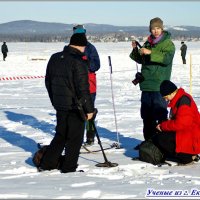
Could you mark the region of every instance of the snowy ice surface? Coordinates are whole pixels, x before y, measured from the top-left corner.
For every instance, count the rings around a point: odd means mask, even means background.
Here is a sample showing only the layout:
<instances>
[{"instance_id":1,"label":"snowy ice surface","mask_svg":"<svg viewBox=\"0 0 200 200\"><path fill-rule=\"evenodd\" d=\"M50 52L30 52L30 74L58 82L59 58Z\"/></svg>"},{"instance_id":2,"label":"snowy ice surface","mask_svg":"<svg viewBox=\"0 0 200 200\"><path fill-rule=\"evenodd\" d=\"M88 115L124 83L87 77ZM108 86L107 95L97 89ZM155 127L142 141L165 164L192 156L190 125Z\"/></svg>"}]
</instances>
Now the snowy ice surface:
<instances>
[{"instance_id":1,"label":"snowy ice surface","mask_svg":"<svg viewBox=\"0 0 200 200\"><path fill-rule=\"evenodd\" d=\"M142 122L140 116L140 92L139 87L132 84L136 70L136 63L129 58L131 43L95 43L101 59L101 68L97 73L98 90L96 104L99 111L96 121L97 127L102 143L105 148L118 141L118 135L121 148L108 150L105 151L108 160L113 163L118 163L118 167L108 168L96 167L96 163L103 163L104 159L101 152L87 154L81 149L78 170L84 170L84 172L61 174L58 170L38 172L32 162L32 157L37 148L37 143L49 144L55 132L54 130L56 123L55 112L49 100L44 83L44 79L47 62L51 54L62 50L66 43L8 43L9 52L6 62L0 59L0 157L0 199L75 199L104 199L165 198L199 198L200 182L200 170L199 163L187 166L165 166L159 167L132 159L138 156L138 152L132 148L143 140L142 129ZM172 79L178 86L182 86L186 91L191 92L199 108L200 105L200 93L199 89L200 71L200 42L188 42L187 65L182 64L180 53L180 41L175 41L176 49L173 65ZM111 79L113 84L114 101L117 121L115 122L111 89ZM111 56L113 71L111 76L107 56ZM100 149L97 140L93 148ZM193 75L190 83L190 71ZM14 77L20 79L10 80ZM192 64L190 69L190 59Z\"/></svg>"}]
</instances>

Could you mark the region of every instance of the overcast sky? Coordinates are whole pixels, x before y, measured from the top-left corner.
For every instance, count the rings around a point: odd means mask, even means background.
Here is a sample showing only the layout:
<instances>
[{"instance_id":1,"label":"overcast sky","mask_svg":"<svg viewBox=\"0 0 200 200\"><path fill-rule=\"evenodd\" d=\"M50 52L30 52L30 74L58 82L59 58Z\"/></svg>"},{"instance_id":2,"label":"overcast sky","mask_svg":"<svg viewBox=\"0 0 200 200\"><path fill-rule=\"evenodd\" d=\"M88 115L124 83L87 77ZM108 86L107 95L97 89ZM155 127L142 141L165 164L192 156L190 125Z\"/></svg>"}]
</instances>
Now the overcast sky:
<instances>
[{"instance_id":1,"label":"overcast sky","mask_svg":"<svg viewBox=\"0 0 200 200\"><path fill-rule=\"evenodd\" d=\"M200 2L196 1L191 1L186 1L139 1L28 1L1 1L0 4L1 11L0 12L0 23L3 23L18 20L33 20L47 22L57 22L69 24L76 23L87 23L108 24L121 26L148 26L150 19L155 17L159 17L163 20L165 25L170 25L174 26L179 25L183 25L200 26Z\"/></svg>"}]
</instances>

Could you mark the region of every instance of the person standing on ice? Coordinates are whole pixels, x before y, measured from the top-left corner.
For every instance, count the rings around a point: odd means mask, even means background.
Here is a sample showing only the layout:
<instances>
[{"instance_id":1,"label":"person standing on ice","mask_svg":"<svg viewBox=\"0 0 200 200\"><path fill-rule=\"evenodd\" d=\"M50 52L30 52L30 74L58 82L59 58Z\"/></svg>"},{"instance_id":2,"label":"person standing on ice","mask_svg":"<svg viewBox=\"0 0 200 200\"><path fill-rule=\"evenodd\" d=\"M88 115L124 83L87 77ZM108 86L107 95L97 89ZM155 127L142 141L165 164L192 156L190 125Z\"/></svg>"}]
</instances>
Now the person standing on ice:
<instances>
[{"instance_id":1,"label":"person standing on ice","mask_svg":"<svg viewBox=\"0 0 200 200\"><path fill-rule=\"evenodd\" d=\"M89 66L89 76L90 94L91 95L93 102L93 104L95 104L96 94L96 73L94 73L100 69L100 59L97 51L94 45L89 42L88 41L84 52L88 59L90 63ZM86 122L86 143L84 144L91 145L94 143L95 133L96 135L95 131L94 127L93 127L95 123L91 120ZM86 34L86 30L84 26L82 25L77 25L73 27L73 32L74 34L78 33L82 33Z\"/></svg>"},{"instance_id":2,"label":"person standing on ice","mask_svg":"<svg viewBox=\"0 0 200 200\"><path fill-rule=\"evenodd\" d=\"M168 113L167 109L167 105L165 101L162 97L160 93L160 85L163 80L170 80L171 75L173 58L175 53L175 46L170 38L171 34L163 29L163 21L157 17L150 20L149 30L152 35L149 35L147 40L139 50L137 46L137 42L133 41L132 46L133 50L130 54L130 58L136 62L142 65L141 70L141 74L143 78L139 80L140 90L142 91L141 96L141 117L143 120L143 135L145 140L149 139L154 135L156 131L156 127L157 123L167 119L167 115ZM139 149L139 145L134 148Z\"/></svg>"},{"instance_id":3,"label":"person standing on ice","mask_svg":"<svg viewBox=\"0 0 200 200\"><path fill-rule=\"evenodd\" d=\"M92 119L94 110L93 104L89 89L88 68L89 63L85 56L84 52L87 41L85 34L78 33L72 35L69 45L64 47L64 51L53 54L50 59L47 66L45 79L45 83L49 96L51 102L56 111L57 122L55 135L47 149L47 150L43 157L39 167L40 171L47 170L56 169L60 157L65 148L65 153L63 162L60 165L60 169L62 173L75 172L78 165L77 163L84 135L85 121L81 117L77 104L77 100L81 101L85 111L88 120Z\"/></svg>"},{"instance_id":4,"label":"person standing on ice","mask_svg":"<svg viewBox=\"0 0 200 200\"><path fill-rule=\"evenodd\" d=\"M3 46L2 44L1 49L3 56L3 57L4 62L7 56L8 50L8 46L7 48L6 42L3 42Z\"/></svg>"},{"instance_id":5,"label":"person standing on ice","mask_svg":"<svg viewBox=\"0 0 200 200\"><path fill-rule=\"evenodd\" d=\"M187 50L187 46L182 40L181 45L182 45L180 49L181 51L181 55L183 64L186 64L186 57L185 59Z\"/></svg>"},{"instance_id":6,"label":"person standing on ice","mask_svg":"<svg viewBox=\"0 0 200 200\"><path fill-rule=\"evenodd\" d=\"M160 131L152 138L155 145L164 153L166 157L176 159L179 163L183 164L187 164L195 160L198 161L199 157L197 156L200 152L200 114L198 110L197 106L192 97L181 88L178 89L176 85L172 82L168 80L164 80L160 86L160 92L164 99L169 102L168 107L172 108L170 109L170 115L168 120L164 121L157 125L157 129Z\"/></svg>"}]
</instances>

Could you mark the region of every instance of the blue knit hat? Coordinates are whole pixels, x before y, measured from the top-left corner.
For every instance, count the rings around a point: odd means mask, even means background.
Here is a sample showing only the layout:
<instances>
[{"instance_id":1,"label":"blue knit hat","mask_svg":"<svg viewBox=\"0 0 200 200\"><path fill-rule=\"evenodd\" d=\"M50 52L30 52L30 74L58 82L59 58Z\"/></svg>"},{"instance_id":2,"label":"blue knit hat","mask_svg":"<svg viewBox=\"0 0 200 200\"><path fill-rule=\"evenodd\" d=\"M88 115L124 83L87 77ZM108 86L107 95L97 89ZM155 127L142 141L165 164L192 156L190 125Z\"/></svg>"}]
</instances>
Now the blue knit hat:
<instances>
[{"instance_id":1,"label":"blue knit hat","mask_svg":"<svg viewBox=\"0 0 200 200\"><path fill-rule=\"evenodd\" d=\"M73 27L73 31L74 35L76 33L86 33L86 30L84 26L82 25L77 25Z\"/></svg>"}]
</instances>

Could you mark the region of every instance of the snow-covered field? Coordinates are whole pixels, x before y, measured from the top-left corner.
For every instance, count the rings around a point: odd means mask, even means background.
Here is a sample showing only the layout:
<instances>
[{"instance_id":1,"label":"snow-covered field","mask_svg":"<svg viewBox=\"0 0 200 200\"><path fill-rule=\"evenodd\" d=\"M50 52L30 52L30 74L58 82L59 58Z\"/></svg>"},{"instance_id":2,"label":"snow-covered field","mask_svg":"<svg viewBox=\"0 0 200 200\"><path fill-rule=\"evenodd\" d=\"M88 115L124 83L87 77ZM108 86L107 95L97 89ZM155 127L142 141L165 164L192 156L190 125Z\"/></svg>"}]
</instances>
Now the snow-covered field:
<instances>
[{"instance_id":1,"label":"snow-covered field","mask_svg":"<svg viewBox=\"0 0 200 200\"><path fill-rule=\"evenodd\" d=\"M108 150L105 151L107 158L111 162L120 164L116 167L110 168L101 168L94 166L105 161L101 152L88 154L81 150L78 169L84 170L84 173L79 172L63 174L56 170L39 173L33 165L32 160L32 156L37 149L37 143L49 144L54 134L54 129L56 124L55 111L51 105L44 84L44 77L47 63L51 54L62 50L65 44L63 43L8 43L9 53L5 63L0 57L0 158L1 162L0 169L0 199L74 199L85 199L89 198L98 199L114 199L155 198L200 198L200 167L199 163L188 166L167 166L159 167L146 163L131 159L139 154L132 148L143 140L142 131L142 122L140 116L140 92L138 86L133 86L132 81L136 72L136 64L128 57L131 50L131 43L95 43L101 59L101 69L97 72L98 90L96 105L99 111L96 121L98 130L103 146L106 147L118 141L115 122L111 89L111 83L108 60L108 56L111 56L113 69L112 77L119 138L121 148ZM180 54L180 41L175 41L176 49L172 75L172 79L178 86L182 86L189 92L191 92L200 109L200 93L199 89L200 71L200 42L187 42L188 47L187 58L187 65L183 66ZM190 64L189 66L190 54L192 61L192 81L190 84ZM94 148L100 148L96 140Z\"/></svg>"}]
</instances>

